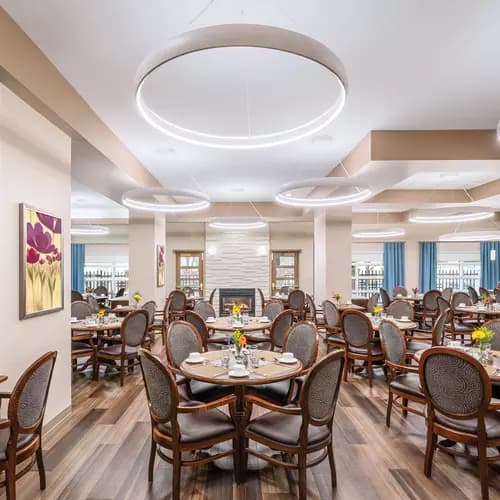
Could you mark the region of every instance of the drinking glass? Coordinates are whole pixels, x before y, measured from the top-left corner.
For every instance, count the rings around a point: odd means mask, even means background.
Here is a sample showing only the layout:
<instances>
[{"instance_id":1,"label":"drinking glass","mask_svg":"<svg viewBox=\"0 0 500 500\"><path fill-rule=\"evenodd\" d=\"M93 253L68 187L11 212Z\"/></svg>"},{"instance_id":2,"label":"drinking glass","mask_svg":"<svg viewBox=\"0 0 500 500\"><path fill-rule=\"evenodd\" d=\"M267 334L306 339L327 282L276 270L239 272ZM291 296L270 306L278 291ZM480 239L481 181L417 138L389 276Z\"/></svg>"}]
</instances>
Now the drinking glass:
<instances>
[{"instance_id":1,"label":"drinking glass","mask_svg":"<svg viewBox=\"0 0 500 500\"><path fill-rule=\"evenodd\" d=\"M229 366L230 358L231 350L230 352L230 348L231 347L223 345L222 348L221 358L222 364L223 367L228 368Z\"/></svg>"}]
</instances>

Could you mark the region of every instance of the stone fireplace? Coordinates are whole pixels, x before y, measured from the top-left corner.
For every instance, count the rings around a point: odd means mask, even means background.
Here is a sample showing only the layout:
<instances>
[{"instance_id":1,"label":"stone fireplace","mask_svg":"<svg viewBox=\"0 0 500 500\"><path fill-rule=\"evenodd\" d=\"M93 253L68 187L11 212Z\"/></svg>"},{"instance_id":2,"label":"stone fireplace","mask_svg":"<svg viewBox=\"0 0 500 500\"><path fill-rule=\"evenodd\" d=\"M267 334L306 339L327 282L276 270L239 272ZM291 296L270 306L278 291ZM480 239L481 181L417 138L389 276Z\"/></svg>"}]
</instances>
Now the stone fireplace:
<instances>
[{"instance_id":1,"label":"stone fireplace","mask_svg":"<svg viewBox=\"0 0 500 500\"><path fill-rule=\"evenodd\" d=\"M227 316L231 314L233 305L237 304L241 306L241 312L251 315L255 315L255 288L220 288L219 293L219 316Z\"/></svg>"}]
</instances>

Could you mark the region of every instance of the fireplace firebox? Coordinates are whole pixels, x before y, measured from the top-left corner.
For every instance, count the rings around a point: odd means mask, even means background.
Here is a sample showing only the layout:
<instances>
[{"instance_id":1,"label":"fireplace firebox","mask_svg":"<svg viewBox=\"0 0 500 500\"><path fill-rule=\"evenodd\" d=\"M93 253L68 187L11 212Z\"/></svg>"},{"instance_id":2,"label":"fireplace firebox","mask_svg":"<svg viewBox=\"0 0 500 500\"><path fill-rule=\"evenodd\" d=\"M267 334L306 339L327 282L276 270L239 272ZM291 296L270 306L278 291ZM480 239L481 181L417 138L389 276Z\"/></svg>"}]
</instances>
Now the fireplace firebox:
<instances>
[{"instance_id":1,"label":"fireplace firebox","mask_svg":"<svg viewBox=\"0 0 500 500\"><path fill-rule=\"evenodd\" d=\"M219 316L226 316L231 314L233 305L237 304L241 306L241 312L251 315L255 315L255 288L219 288Z\"/></svg>"}]
</instances>

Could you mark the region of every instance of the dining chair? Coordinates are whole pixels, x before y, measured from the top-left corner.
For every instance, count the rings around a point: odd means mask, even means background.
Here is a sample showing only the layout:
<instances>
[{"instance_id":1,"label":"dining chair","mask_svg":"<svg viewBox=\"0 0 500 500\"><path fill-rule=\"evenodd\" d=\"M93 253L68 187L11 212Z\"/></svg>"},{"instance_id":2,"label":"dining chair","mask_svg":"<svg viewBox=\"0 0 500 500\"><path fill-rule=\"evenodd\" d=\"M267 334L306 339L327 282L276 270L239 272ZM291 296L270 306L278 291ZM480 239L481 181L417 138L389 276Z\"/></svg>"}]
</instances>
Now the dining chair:
<instances>
[{"instance_id":1,"label":"dining chair","mask_svg":"<svg viewBox=\"0 0 500 500\"><path fill-rule=\"evenodd\" d=\"M456 340L457 336L461 337L462 343L464 343L466 335L470 337L474 328L468 320L464 321L464 317L454 311L452 305L441 296L437 300L440 315L447 311L448 313L447 320L445 324L445 336L451 338L452 340ZM471 300L469 295L465 294L464 296L457 295L457 298L456 303L462 303L457 301L467 300ZM460 294L463 292L458 292L456 293Z\"/></svg>"},{"instance_id":2,"label":"dining chair","mask_svg":"<svg viewBox=\"0 0 500 500\"><path fill-rule=\"evenodd\" d=\"M257 288L257 292L258 292L261 304L261 307L262 315L264 315L263 312L267 303L270 301L268 300L266 300L263 292L261 288Z\"/></svg>"},{"instance_id":3,"label":"dining chair","mask_svg":"<svg viewBox=\"0 0 500 500\"><path fill-rule=\"evenodd\" d=\"M16 500L16 480L31 470L36 459L38 469L40 489L45 491L46 485L45 468L44 468L41 437L46 405L54 367L58 352L52 351L45 354L35 361L20 377L11 393L4 392L0 393L0 399L9 399L7 417L0 420L0 468L5 474L5 479L0 482L0 487L5 486L7 500ZM29 459L31 460L20 470L16 470L16 466Z\"/></svg>"},{"instance_id":4,"label":"dining chair","mask_svg":"<svg viewBox=\"0 0 500 500\"><path fill-rule=\"evenodd\" d=\"M187 308L187 300L186 296L184 292L180 290L172 290L167 298L170 299L169 321L173 321L179 319L184 319L185 312Z\"/></svg>"},{"instance_id":5,"label":"dining chair","mask_svg":"<svg viewBox=\"0 0 500 500\"><path fill-rule=\"evenodd\" d=\"M408 364L410 357L406 350L406 343L404 335L394 322L383 319L379 326L379 330L385 365L387 367L388 387L388 401L386 417L386 426L390 427L391 414L393 405L401 409L405 419L409 411L410 412L424 417L423 411L409 405L409 401L417 403L421 405L425 405L425 398L420 389L420 383L418 373L418 367Z\"/></svg>"},{"instance_id":6,"label":"dining chair","mask_svg":"<svg viewBox=\"0 0 500 500\"><path fill-rule=\"evenodd\" d=\"M79 301L83 301L83 296L81 292L77 290L71 290L71 302Z\"/></svg>"},{"instance_id":7,"label":"dining chair","mask_svg":"<svg viewBox=\"0 0 500 500\"><path fill-rule=\"evenodd\" d=\"M284 309L283 303L280 301L270 300L266 305L263 312L263 316L267 316L272 322Z\"/></svg>"},{"instance_id":8,"label":"dining chair","mask_svg":"<svg viewBox=\"0 0 500 500\"><path fill-rule=\"evenodd\" d=\"M92 308L88 302L82 301L76 301L71 303L71 316L79 320L82 320L93 314Z\"/></svg>"},{"instance_id":9,"label":"dining chair","mask_svg":"<svg viewBox=\"0 0 500 500\"><path fill-rule=\"evenodd\" d=\"M96 297L103 296L108 296L108 290L106 286L100 285L94 289L94 292L93 292Z\"/></svg>"},{"instance_id":10,"label":"dining chair","mask_svg":"<svg viewBox=\"0 0 500 500\"><path fill-rule=\"evenodd\" d=\"M119 288L117 292L115 297L123 297L125 295L126 289L125 287L120 287L122 288Z\"/></svg>"},{"instance_id":11,"label":"dining chair","mask_svg":"<svg viewBox=\"0 0 500 500\"><path fill-rule=\"evenodd\" d=\"M194 312L195 312L201 316L205 321L210 317L216 318L216 312L212 304L208 301L197 301L194 307Z\"/></svg>"},{"instance_id":12,"label":"dining chair","mask_svg":"<svg viewBox=\"0 0 500 500\"><path fill-rule=\"evenodd\" d=\"M493 319L488 321L483 324L484 327L489 329L490 330L495 334L491 342L491 350L496 351L500 351L500 319Z\"/></svg>"},{"instance_id":13,"label":"dining chair","mask_svg":"<svg viewBox=\"0 0 500 500\"><path fill-rule=\"evenodd\" d=\"M391 302L391 299L389 294L387 290L386 289L381 287L379 290L381 299L382 300L382 304L384 308L388 307Z\"/></svg>"},{"instance_id":14,"label":"dining chair","mask_svg":"<svg viewBox=\"0 0 500 500\"><path fill-rule=\"evenodd\" d=\"M151 300L144 303L141 307L141 309L145 310L147 314L148 318L148 329L146 335L146 342L144 347L150 349L153 341L154 341L154 332L155 328L158 329L162 325L155 325L155 318L157 306L155 301Z\"/></svg>"},{"instance_id":15,"label":"dining chair","mask_svg":"<svg viewBox=\"0 0 500 500\"><path fill-rule=\"evenodd\" d=\"M478 303L479 301L479 296L475 288L471 286L468 286L467 288L468 294L470 297L471 301L473 305Z\"/></svg>"},{"instance_id":16,"label":"dining chair","mask_svg":"<svg viewBox=\"0 0 500 500\"><path fill-rule=\"evenodd\" d=\"M392 315L395 319L400 319L404 316L411 320L415 319L414 318L414 308L411 302L407 300L400 300L396 299L384 310L388 315Z\"/></svg>"},{"instance_id":17,"label":"dining chair","mask_svg":"<svg viewBox=\"0 0 500 500\"><path fill-rule=\"evenodd\" d=\"M317 330L314 324L308 321L304 321L293 324L286 334L282 350L282 352L292 352L295 358L301 361L302 365L302 371L293 379L285 380L267 384L263 384L247 387L248 393L257 394L262 398L270 401L278 405L282 405L289 404L300 392L303 380L303 376L308 372L316 360L318 351L318 339Z\"/></svg>"},{"instance_id":18,"label":"dining chair","mask_svg":"<svg viewBox=\"0 0 500 500\"><path fill-rule=\"evenodd\" d=\"M288 286L281 286L279 292L282 295L288 295L290 290L290 287Z\"/></svg>"},{"instance_id":19,"label":"dining chair","mask_svg":"<svg viewBox=\"0 0 500 500\"><path fill-rule=\"evenodd\" d=\"M500 289L496 288L494 290L495 302L498 304L500 304Z\"/></svg>"},{"instance_id":20,"label":"dining chair","mask_svg":"<svg viewBox=\"0 0 500 500\"><path fill-rule=\"evenodd\" d=\"M446 301L450 302L453 294L453 289L452 287L448 287L444 289L443 289L441 293L441 297L445 299Z\"/></svg>"},{"instance_id":21,"label":"dining chair","mask_svg":"<svg viewBox=\"0 0 500 500\"><path fill-rule=\"evenodd\" d=\"M190 286L183 286L181 290L187 297L191 297L194 295L194 291L192 287Z\"/></svg>"},{"instance_id":22,"label":"dining chair","mask_svg":"<svg viewBox=\"0 0 500 500\"><path fill-rule=\"evenodd\" d=\"M326 339L327 345L327 352L333 347L343 349L345 346L345 341L340 324L340 314L335 304L329 300L325 300L322 304L325 326L324 326L327 333Z\"/></svg>"},{"instance_id":23,"label":"dining chair","mask_svg":"<svg viewBox=\"0 0 500 500\"><path fill-rule=\"evenodd\" d=\"M481 298L485 296L489 297L490 295L490 294L489 290L484 287L479 287L479 295Z\"/></svg>"},{"instance_id":24,"label":"dining chair","mask_svg":"<svg viewBox=\"0 0 500 500\"><path fill-rule=\"evenodd\" d=\"M448 308L442 311L440 309L440 314L436 320L433 327L432 334L432 338L431 343L432 347L443 346L446 335L447 329L451 323L453 319L452 309Z\"/></svg>"},{"instance_id":25,"label":"dining chair","mask_svg":"<svg viewBox=\"0 0 500 500\"><path fill-rule=\"evenodd\" d=\"M341 316L341 325L346 345L344 352L345 357L344 372L344 380L348 381L348 373L354 360L362 360L366 365L370 389L373 385L373 364L383 362L384 356L379 343L374 341L374 331L370 320L364 313L354 310L347 309Z\"/></svg>"},{"instance_id":26,"label":"dining chair","mask_svg":"<svg viewBox=\"0 0 500 500\"><path fill-rule=\"evenodd\" d=\"M369 313L373 313L373 309L378 305L380 294L381 293L375 292L369 297L367 304L367 312Z\"/></svg>"},{"instance_id":27,"label":"dining chair","mask_svg":"<svg viewBox=\"0 0 500 500\"><path fill-rule=\"evenodd\" d=\"M234 460L234 470L239 473L236 449L237 431L232 419L217 408L226 405L234 406L236 396L228 396L208 404L196 403L185 405L180 402L178 388L174 377L158 358L146 350L140 348L139 359L147 397L152 429L151 442L148 470L148 480L152 483L156 455L172 465L172 500L181 500L181 466L197 466L232 455ZM232 446L229 450L213 455L200 457L192 452L204 450L217 444L232 440ZM162 449L169 450L169 457Z\"/></svg>"},{"instance_id":28,"label":"dining chair","mask_svg":"<svg viewBox=\"0 0 500 500\"><path fill-rule=\"evenodd\" d=\"M305 295L306 305L305 303L306 309L306 311L305 318L313 323L317 326L318 326L318 318L316 304L315 306L314 300L311 295L306 293Z\"/></svg>"},{"instance_id":29,"label":"dining chair","mask_svg":"<svg viewBox=\"0 0 500 500\"><path fill-rule=\"evenodd\" d=\"M93 313L97 313L100 308L99 304L97 300L94 295L88 294L86 297L87 302L91 308L92 312Z\"/></svg>"},{"instance_id":30,"label":"dining chair","mask_svg":"<svg viewBox=\"0 0 500 500\"><path fill-rule=\"evenodd\" d=\"M91 332L80 332L76 330L71 330L71 352L72 368L78 370L78 359L83 358L87 358L87 360L79 369L81 371L85 369L90 365L95 366L95 351L94 334ZM83 320L92 314L92 310L89 304L84 301L76 301L71 303L71 317L77 318L79 320Z\"/></svg>"},{"instance_id":31,"label":"dining chair","mask_svg":"<svg viewBox=\"0 0 500 500\"><path fill-rule=\"evenodd\" d=\"M217 288L214 288L211 292L209 297L209 301L212 306L213 306L213 305L215 294L217 290Z\"/></svg>"},{"instance_id":32,"label":"dining chair","mask_svg":"<svg viewBox=\"0 0 500 500\"><path fill-rule=\"evenodd\" d=\"M301 320L305 319L305 294L302 290L298 289L294 289L289 293L288 298L288 308L294 312L294 316L297 321L301 321Z\"/></svg>"},{"instance_id":33,"label":"dining chair","mask_svg":"<svg viewBox=\"0 0 500 500\"><path fill-rule=\"evenodd\" d=\"M452 297L451 306L453 313L455 329L460 330L464 330L464 333L469 333L478 326L478 320L468 313L462 312L456 310L461 304L465 304L466 307L473 305L472 300L469 294L465 292L455 292Z\"/></svg>"},{"instance_id":34,"label":"dining chair","mask_svg":"<svg viewBox=\"0 0 500 500\"><path fill-rule=\"evenodd\" d=\"M500 455L495 451L494 456L487 453L488 448L497 449L500 445L500 415L489 408L492 394L490 378L481 363L467 353L443 347L435 347L423 353L419 365L420 383L426 398L428 407L427 416L427 434L424 467L424 475L431 477L434 451L438 448L450 454L462 457L478 462L481 487L481 495L483 500L489 499L488 482L488 463L500 460ZM438 436L457 443L467 444L464 451L445 446L438 441ZM477 450L477 454L469 453L470 446Z\"/></svg>"},{"instance_id":35,"label":"dining chair","mask_svg":"<svg viewBox=\"0 0 500 500\"><path fill-rule=\"evenodd\" d=\"M112 361L118 366L120 373L120 386L123 386L125 373L125 368L127 363L129 372L133 372L134 366L138 360L138 349L144 344L148 327L148 315L145 310L139 309L128 314L124 319L121 325L120 332L120 342L107 346L98 345L97 349L94 375L94 379L97 380L99 376L100 361Z\"/></svg>"},{"instance_id":36,"label":"dining chair","mask_svg":"<svg viewBox=\"0 0 500 500\"><path fill-rule=\"evenodd\" d=\"M426 292L423 297L423 310L415 313L416 319L418 319L420 324L420 328L426 330L432 329L433 321L437 318L439 310L438 308L437 299L442 293L438 290L433 289ZM431 319L431 323L429 326L426 320Z\"/></svg>"},{"instance_id":37,"label":"dining chair","mask_svg":"<svg viewBox=\"0 0 500 500\"><path fill-rule=\"evenodd\" d=\"M185 321L191 324L195 329L198 333L202 341L203 352L208 350L209 334L207 326L202 316L194 311L187 310L185 316Z\"/></svg>"},{"instance_id":38,"label":"dining chair","mask_svg":"<svg viewBox=\"0 0 500 500\"><path fill-rule=\"evenodd\" d=\"M276 316L272 324L270 329L271 351L274 351L276 347L281 349L283 347L286 334L290 328L293 322L294 316L293 311L286 309Z\"/></svg>"},{"instance_id":39,"label":"dining chair","mask_svg":"<svg viewBox=\"0 0 500 500\"><path fill-rule=\"evenodd\" d=\"M187 358L191 352L203 353L203 342L198 332L192 324L182 320L176 320L169 325L166 338L165 347L167 362L171 370L176 376L178 385L184 385L185 387L188 400L205 402L209 402L226 396L232 393L233 389L231 386L226 386L188 379L183 374L181 368L182 362Z\"/></svg>"},{"instance_id":40,"label":"dining chair","mask_svg":"<svg viewBox=\"0 0 500 500\"><path fill-rule=\"evenodd\" d=\"M319 464L328 456L332 490L336 488L336 475L332 439L332 427L341 379L344 360L342 352L337 351L327 355L314 365L305 379L297 406L279 406L254 395L247 395L247 402L271 411L250 421L245 432L246 444L242 463L247 464L249 454L278 466L298 470L299 500L307 500L307 468ZM273 455L265 454L255 448L249 446L249 439L282 454L280 460ZM324 450L321 454L308 461L308 455Z\"/></svg>"},{"instance_id":41,"label":"dining chair","mask_svg":"<svg viewBox=\"0 0 500 500\"><path fill-rule=\"evenodd\" d=\"M403 286L395 286L392 290L393 296L395 299L398 295L406 297L408 294L408 293L407 289Z\"/></svg>"}]
</instances>

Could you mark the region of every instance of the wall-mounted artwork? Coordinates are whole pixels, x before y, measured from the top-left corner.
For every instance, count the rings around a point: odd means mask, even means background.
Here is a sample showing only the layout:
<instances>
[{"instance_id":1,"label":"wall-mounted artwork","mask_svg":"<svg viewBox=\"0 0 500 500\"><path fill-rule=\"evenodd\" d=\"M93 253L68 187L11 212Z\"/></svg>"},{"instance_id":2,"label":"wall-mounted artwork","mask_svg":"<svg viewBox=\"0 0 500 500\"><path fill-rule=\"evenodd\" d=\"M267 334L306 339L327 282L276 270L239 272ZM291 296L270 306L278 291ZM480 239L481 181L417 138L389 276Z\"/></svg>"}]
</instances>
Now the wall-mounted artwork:
<instances>
[{"instance_id":1,"label":"wall-mounted artwork","mask_svg":"<svg viewBox=\"0 0 500 500\"><path fill-rule=\"evenodd\" d=\"M163 287L165 284L165 249L163 245L156 245L157 253L157 287Z\"/></svg>"},{"instance_id":2,"label":"wall-mounted artwork","mask_svg":"<svg viewBox=\"0 0 500 500\"><path fill-rule=\"evenodd\" d=\"M41 210L36 209L25 204L20 204L20 304L20 320L40 315L47 314L63 309L64 305L63 262L63 252L62 219Z\"/></svg>"}]
</instances>

